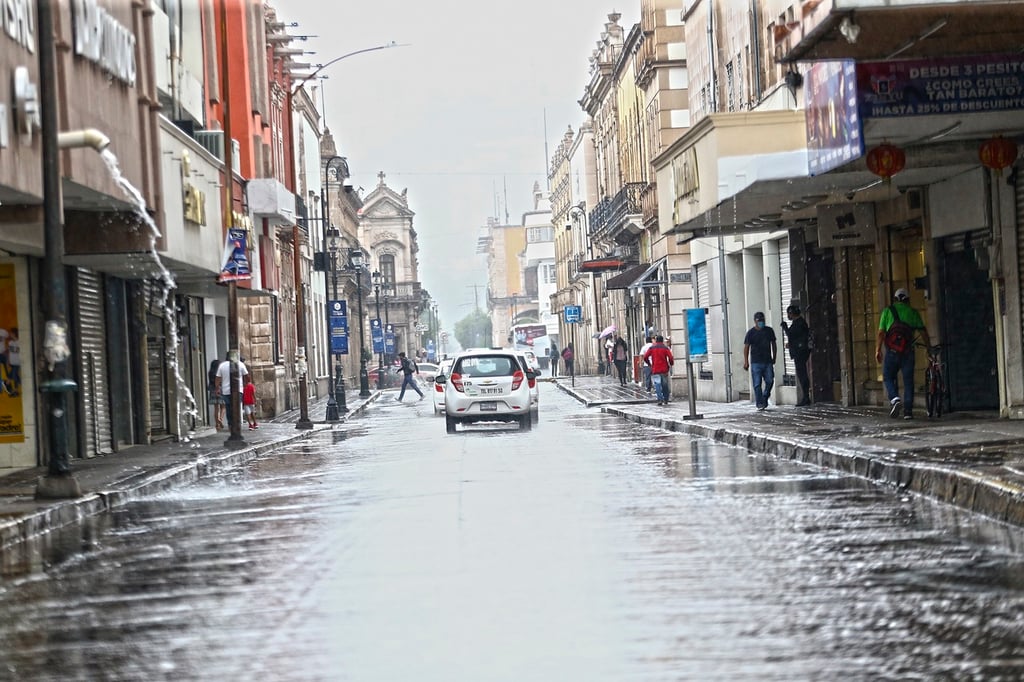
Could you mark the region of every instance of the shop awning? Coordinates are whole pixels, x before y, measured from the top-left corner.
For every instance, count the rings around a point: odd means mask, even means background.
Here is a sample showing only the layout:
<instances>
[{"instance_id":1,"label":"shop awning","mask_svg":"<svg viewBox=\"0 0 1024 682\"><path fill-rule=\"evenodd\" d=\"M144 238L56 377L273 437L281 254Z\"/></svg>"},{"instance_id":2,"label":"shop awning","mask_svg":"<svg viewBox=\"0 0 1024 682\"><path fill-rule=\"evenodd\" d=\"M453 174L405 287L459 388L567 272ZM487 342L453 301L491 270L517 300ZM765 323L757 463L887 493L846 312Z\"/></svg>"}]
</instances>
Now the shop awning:
<instances>
[{"instance_id":1,"label":"shop awning","mask_svg":"<svg viewBox=\"0 0 1024 682\"><path fill-rule=\"evenodd\" d=\"M611 271L619 271L631 264L620 258L602 258L583 261L579 263L578 271L584 273L601 273Z\"/></svg>"},{"instance_id":2,"label":"shop awning","mask_svg":"<svg viewBox=\"0 0 1024 682\"><path fill-rule=\"evenodd\" d=\"M660 281L648 281L650 277L656 273L667 258L662 257L653 263L642 263L606 280L605 289L626 289L644 286L646 284L660 284Z\"/></svg>"}]
</instances>

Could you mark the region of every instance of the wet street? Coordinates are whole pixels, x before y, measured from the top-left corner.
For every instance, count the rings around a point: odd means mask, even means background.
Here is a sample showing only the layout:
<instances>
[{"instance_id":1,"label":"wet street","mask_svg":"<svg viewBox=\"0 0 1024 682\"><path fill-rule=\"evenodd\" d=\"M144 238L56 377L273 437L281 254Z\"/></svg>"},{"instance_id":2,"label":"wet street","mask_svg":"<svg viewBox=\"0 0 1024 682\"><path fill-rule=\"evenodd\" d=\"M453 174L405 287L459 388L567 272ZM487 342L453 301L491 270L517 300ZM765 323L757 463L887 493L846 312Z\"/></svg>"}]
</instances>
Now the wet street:
<instances>
[{"instance_id":1,"label":"wet street","mask_svg":"<svg viewBox=\"0 0 1024 682\"><path fill-rule=\"evenodd\" d=\"M1014 680L1024 678L1024 532L852 478L639 425L582 406L550 384L542 384L540 423L531 431L481 425L449 436L428 400L398 404L386 393L367 413L228 476L162 495L40 541L36 567L0 576L0 680L354 680L412 681L875 680Z\"/></svg>"}]
</instances>

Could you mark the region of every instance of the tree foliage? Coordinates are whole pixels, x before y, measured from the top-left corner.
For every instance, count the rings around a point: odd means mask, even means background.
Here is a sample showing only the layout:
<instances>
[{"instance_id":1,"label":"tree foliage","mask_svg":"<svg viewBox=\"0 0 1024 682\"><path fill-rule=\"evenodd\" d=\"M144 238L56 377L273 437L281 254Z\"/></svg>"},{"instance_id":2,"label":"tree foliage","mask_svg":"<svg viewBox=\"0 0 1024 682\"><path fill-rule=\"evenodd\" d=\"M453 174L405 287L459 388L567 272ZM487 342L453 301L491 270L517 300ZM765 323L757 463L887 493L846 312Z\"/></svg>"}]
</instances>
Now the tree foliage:
<instances>
[{"instance_id":1,"label":"tree foliage","mask_svg":"<svg viewBox=\"0 0 1024 682\"><path fill-rule=\"evenodd\" d=\"M475 309L474 311L455 324L454 332L457 340L463 348L484 347L491 345L492 333L492 323L490 318L483 310Z\"/></svg>"}]
</instances>

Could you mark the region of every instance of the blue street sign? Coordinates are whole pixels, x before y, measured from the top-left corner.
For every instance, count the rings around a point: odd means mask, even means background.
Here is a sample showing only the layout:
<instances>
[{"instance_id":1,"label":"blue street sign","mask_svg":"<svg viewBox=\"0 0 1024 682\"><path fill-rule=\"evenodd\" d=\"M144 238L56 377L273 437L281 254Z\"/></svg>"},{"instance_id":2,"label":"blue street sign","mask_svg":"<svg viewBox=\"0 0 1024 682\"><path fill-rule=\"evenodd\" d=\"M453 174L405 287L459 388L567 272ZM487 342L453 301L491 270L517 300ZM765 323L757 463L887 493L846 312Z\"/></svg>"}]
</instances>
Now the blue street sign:
<instances>
[{"instance_id":1,"label":"blue street sign","mask_svg":"<svg viewBox=\"0 0 1024 682\"><path fill-rule=\"evenodd\" d=\"M708 361L708 343L706 323L706 312L704 308L685 309L685 319L686 351L688 362L699 363Z\"/></svg>"},{"instance_id":2,"label":"blue street sign","mask_svg":"<svg viewBox=\"0 0 1024 682\"><path fill-rule=\"evenodd\" d=\"M343 300L335 301L329 301L330 319L330 326L331 354L348 354L349 350L347 315L347 302Z\"/></svg>"},{"instance_id":3,"label":"blue street sign","mask_svg":"<svg viewBox=\"0 0 1024 682\"><path fill-rule=\"evenodd\" d=\"M390 324L387 324L385 329L384 340L384 352L387 354L394 354L395 350L395 344L394 325Z\"/></svg>"},{"instance_id":4,"label":"blue street sign","mask_svg":"<svg viewBox=\"0 0 1024 682\"><path fill-rule=\"evenodd\" d=\"M372 350L373 354L379 354L384 352L384 340L383 327L380 319L376 318L372 318L370 321L371 330Z\"/></svg>"},{"instance_id":5,"label":"blue street sign","mask_svg":"<svg viewBox=\"0 0 1024 682\"><path fill-rule=\"evenodd\" d=\"M582 318L581 306L572 305L563 307L565 321L567 323L579 323Z\"/></svg>"}]
</instances>

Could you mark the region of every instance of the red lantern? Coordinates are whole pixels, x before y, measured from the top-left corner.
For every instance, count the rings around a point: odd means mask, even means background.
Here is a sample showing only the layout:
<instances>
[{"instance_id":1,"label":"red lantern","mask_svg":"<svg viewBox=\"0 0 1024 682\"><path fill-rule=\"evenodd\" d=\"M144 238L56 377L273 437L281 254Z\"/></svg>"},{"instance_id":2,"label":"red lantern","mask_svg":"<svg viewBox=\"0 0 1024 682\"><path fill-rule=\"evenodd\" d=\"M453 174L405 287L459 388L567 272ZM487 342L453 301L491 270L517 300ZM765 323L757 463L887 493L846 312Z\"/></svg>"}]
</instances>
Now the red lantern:
<instances>
[{"instance_id":1,"label":"red lantern","mask_svg":"<svg viewBox=\"0 0 1024 682\"><path fill-rule=\"evenodd\" d=\"M885 143L871 149L867 154L866 163L869 170L873 173L887 180L904 169L906 158L905 153L901 148Z\"/></svg>"},{"instance_id":2,"label":"red lantern","mask_svg":"<svg viewBox=\"0 0 1024 682\"><path fill-rule=\"evenodd\" d=\"M982 143L979 149L979 159L984 166L999 172L1013 164L1017 157L1018 151L1016 143L1001 136L996 136Z\"/></svg>"}]
</instances>

